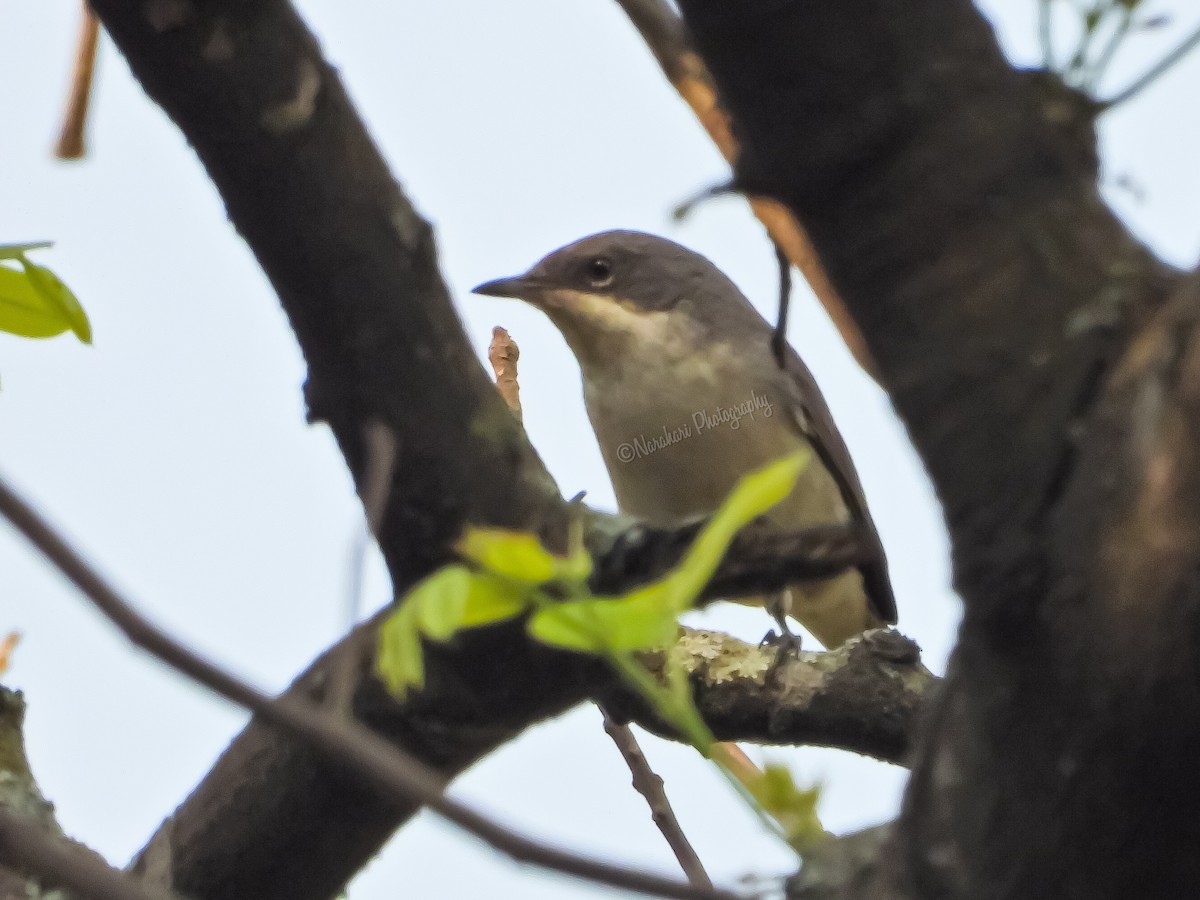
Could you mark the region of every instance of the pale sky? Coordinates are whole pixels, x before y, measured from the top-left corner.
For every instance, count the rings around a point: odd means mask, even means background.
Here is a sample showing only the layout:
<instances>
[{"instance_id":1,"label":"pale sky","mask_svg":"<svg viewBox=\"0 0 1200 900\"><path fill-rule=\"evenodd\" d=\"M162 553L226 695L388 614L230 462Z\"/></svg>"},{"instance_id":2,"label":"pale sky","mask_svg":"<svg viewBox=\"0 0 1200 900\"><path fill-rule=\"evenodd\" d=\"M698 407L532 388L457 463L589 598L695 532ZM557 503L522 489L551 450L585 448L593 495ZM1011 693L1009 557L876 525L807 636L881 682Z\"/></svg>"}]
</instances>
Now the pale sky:
<instances>
[{"instance_id":1,"label":"pale sky","mask_svg":"<svg viewBox=\"0 0 1200 900\"><path fill-rule=\"evenodd\" d=\"M71 165L51 161L77 23L77 4L1 2L0 65L7 89L0 135L0 243L52 238L57 246L38 255L74 288L94 322L93 348L66 337L34 342L0 334L0 472L40 506L129 597L172 633L266 688L279 689L344 630L349 558L361 511L327 429L305 426L301 396L303 362L278 304L182 137L140 91L111 44L102 44L88 160ZM471 296L471 285L521 271L545 252L587 233L618 226L662 233L713 258L770 318L776 299L776 270L764 233L737 197L708 202L681 225L668 216L677 201L727 177L727 169L614 4L606 0L379 4L369 11L312 0L300 4L404 187L437 229L443 267L474 347L484 355L493 324L505 325L519 343L526 428L566 496L586 488L591 503L611 510L613 497L583 409L576 366L559 335L541 315L519 303ZM68 832L123 865L204 774L246 717L132 649L6 526L0 523L0 633L17 628L25 635L5 682L28 695L28 747L36 775ZM903 631L921 644L929 667L942 672L958 619L939 509L887 399L856 367L806 288L797 288L789 337L816 374L854 456L890 558ZM677 867L590 707L526 733L455 783L453 792L533 835L609 858L674 873ZM1194 57L1102 124L1106 194L1140 235L1175 264L1192 266L1197 247L1200 139L1193 114L1200 59ZM538 899L598 896L597 889L518 866L425 814L399 834L350 888L351 898L460 896L486 885L493 895ZM795 864L692 751L648 737L645 746L709 872L720 881L791 873ZM798 781L823 780L826 827L841 832L884 820L896 812L905 772L852 754L802 749L768 751L791 764ZM1037 60L1033 0L992 0L986 5L1012 58L1027 65ZM1113 68L1107 90L1120 86L1195 26L1190 18L1132 44ZM756 640L771 624L759 610L716 608L697 619ZM388 586L376 559L368 578L371 607L386 601ZM1150 11L1188 8L1163 1Z\"/></svg>"}]
</instances>

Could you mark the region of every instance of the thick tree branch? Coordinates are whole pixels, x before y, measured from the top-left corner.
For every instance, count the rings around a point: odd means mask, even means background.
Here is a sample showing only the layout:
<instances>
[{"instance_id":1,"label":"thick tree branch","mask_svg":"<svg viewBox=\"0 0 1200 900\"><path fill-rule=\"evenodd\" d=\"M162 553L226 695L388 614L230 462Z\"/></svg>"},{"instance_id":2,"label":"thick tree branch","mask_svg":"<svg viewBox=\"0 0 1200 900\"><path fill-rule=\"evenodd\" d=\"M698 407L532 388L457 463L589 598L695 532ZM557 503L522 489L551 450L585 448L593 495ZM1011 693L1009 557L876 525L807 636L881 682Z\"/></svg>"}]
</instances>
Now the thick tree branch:
<instances>
[{"instance_id":1,"label":"thick tree branch","mask_svg":"<svg viewBox=\"0 0 1200 900\"><path fill-rule=\"evenodd\" d=\"M1044 75L1016 72L1005 62L986 23L967 0L936 0L913 17L889 0L826 4L774 0L731 6L718 0L680 0L687 23L720 88L743 145L736 176L741 188L775 195L797 214L863 335L944 503L965 612L959 647L918 747L905 809L890 841L843 896L885 898L1178 897L1200 890L1200 787L1174 779L1200 734L1197 489L1194 296L1187 292L1160 314L1164 299L1180 282L1133 240L1097 196L1090 106Z\"/></svg>"},{"instance_id":2,"label":"thick tree branch","mask_svg":"<svg viewBox=\"0 0 1200 900\"><path fill-rule=\"evenodd\" d=\"M721 106L711 77L703 60L692 46L683 22L666 0L616 0L646 43L668 80L688 105L726 160L735 164L739 151L738 143L731 129L727 112ZM809 238L792 213L784 206L770 197L750 196L747 201L774 243L801 272L839 331L856 360L868 374L874 375L874 366L858 328L825 273Z\"/></svg>"},{"instance_id":3,"label":"thick tree branch","mask_svg":"<svg viewBox=\"0 0 1200 900\"><path fill-rule=\"evenodd\" d=\"M673 652L689 672L698 708L718 740L771 744L827 746L854 751L886 761L906 765L917 717L937 681L920 662L918 647L909 640L890 630L873 631L830 652L802 652L779 663L773 648L754 646L720 633L685 629ZM608 707L629 716L648 729L665 737L675 737L638 698L617 687L618 693L605 701Z\"/></svg>"},{"instance_id":4,"label":"thick tree branch","mask_svg":"<svg viewBox=\"0 0 1200 900\"><path fill-rule=\"evenodd\" d=\"M560 541L565 520L561 500L523 433L490 384L464 334L438 269L432 230L400 190L351 105L335 70L323 59L314 38L288 3L269 0L180 3L169 0L98 0L92 5L144 88L185 133L226 204L230 220L246 240L275 289L307 359L309 415L330 424L358 484L365 470L365 424L378 422L396 436L398 453L386 512L378 529L381 548L398 592L448 558L448 545L467 520L522 528Z\"/></svg>"},{"instance_id":5,"label":"thick tree branch","mask_svg":"<svg viewBox=\"0 0 1200 900\"><path fill-rule=\"evenodd\" d=\"M763 2L733 6L713 0L682 0L686 21L715 77L743 146L736 168L738 185L785 201L809 231L832 280L863 330L881 376L929 469L955 535L960 574L995 568L989 557L1013 551L995 538L1035 526L1071 449L1071 427L1095 395L1095 380L1163 295L1162 268L1129 235L1096 195L1093 148L1079 138L1091 128L1065 100L1047 94L1046 81L1017 73L1005 61L981 16L967 0L936 0L919 21L896 13L888 0L833 4Z\"/></svg>"}]
</instances>

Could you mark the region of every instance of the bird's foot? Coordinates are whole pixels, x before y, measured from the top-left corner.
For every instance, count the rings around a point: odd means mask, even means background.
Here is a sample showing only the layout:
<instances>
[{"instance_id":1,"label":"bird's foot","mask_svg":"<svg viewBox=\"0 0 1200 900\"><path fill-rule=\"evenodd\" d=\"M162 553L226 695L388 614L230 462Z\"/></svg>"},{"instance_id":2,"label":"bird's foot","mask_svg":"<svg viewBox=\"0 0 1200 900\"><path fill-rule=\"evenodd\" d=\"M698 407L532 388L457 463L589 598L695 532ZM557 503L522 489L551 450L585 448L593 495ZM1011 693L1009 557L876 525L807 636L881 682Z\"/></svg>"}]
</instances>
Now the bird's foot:
<instances>
[{"instance_id":1,"label":"bird's foot","mask_svg":"<svg viewBox=\"0 0 1200 900\"><path fill-rule=\"evenodd\" d=\"M760 643L760 648L771 647L775 648L775 654L767 672L768 679L790 658L794 658L798 654L802 647L801 637L783 625L780 635L776 633L774 629L769 630Z\"/></svg>"}]
</instances>

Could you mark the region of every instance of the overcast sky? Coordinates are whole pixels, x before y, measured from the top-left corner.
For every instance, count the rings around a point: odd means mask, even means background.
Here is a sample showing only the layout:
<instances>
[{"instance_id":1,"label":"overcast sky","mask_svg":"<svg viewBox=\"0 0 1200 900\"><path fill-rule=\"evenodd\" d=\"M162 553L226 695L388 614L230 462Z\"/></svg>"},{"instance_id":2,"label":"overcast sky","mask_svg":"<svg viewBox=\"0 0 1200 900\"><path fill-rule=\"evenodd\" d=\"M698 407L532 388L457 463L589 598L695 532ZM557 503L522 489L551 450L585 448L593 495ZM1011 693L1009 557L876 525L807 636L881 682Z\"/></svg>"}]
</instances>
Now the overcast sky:
<instances>
[{"instance_id":1,"label":"overcast sky","mask_svg":"<svg viewBox=\"0 0 1200 900\"><path fill-rule=\"evenodd\" d=\"M102 44L88 160L71 165L50 160L77 27L75 2L1 2L0 67L7 90L0 127L0 243L52 238L57 247L38 255L76 290L94 322L93 348L67 337L35 342L0 334L0 472L40 506L115 583L171 632L266 688L279 689L344 630L350 553L361 511L328 430L304 425L300 388L305 368L277 302L184 140L139 90L112 45ZM520 344L525 426L566 496L587 489L590 502L611 510L614 499L582 406L576 365L550 323L517 302L475 297L467 291L481 280L519 272L547 251L587 233L620 226L663 233L713 258L768 316L773 315L777 278L769 243L737 197L708 202L680 225L668 213L679 200L727 177L724 164L611 0L399 3L360 8L310 0L300 4L407 192L437 228L442 264L472 343L483 356L494 324L505 325ZM0 523L0 634L14 627L25 635L6 683L27 692L27 743L36 774L67 830L121 865L200 779L246 718L125 645L8 527ZM817 376L857 462L890 558L903 631L921 643L929 666L942 671L958 620L941 517L922 471L882 393L858 370L815 301L798 288L789 336ZM526 733L455 783L453 792L536 836L672 873L676 867L590 707ZM1200 230L1195 99L1200 63L1195 57L1102 123L1106 194L1139 234L1174 264L1192 266ZM399 834L350 889L354 898L461 896L486 884L493 895L529 898L587 897L597 890L516 866L426 815ZM721 881L789 872L795 861L757 826L716 775L688 750L646 737L647 749L709 871ZM770 751L792 765L798 781L824 780L823 821L837 832L894 815L905 772L841 752ZM1022 65L1037 61L1033 0L993 0L987 5L1007 51ZM1124 83L1195 25L1185 21L1133 43L1113 68L1107 92ZM708 610L698 620L756 640L770 624L760 610ZM381 566L373 560L367 585L372 608L388 598Z\"/></svg>"}]
</instances>

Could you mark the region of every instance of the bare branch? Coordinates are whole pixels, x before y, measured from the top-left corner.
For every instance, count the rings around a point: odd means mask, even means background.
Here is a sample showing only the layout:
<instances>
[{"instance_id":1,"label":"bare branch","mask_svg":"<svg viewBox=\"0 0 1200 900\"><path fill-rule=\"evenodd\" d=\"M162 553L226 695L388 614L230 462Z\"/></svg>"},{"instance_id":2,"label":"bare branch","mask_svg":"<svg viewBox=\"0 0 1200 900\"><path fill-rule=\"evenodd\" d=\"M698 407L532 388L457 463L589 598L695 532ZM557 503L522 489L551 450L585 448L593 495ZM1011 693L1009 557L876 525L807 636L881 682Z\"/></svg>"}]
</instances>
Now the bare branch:
<instances>
[{"instance_id":1,"label":"bare branch","mask_svg":"<svg viewBox=\"0 0 1200 900\"><path fill-rule=\"evenodd\" d=\"M1108 110L1131 100L1177 64L1200 44L1200 28L1198 28L1142 75L1135 79L1132 83L1112 97L1100 103L1103 109Z\"/></svg>"},{"instance_id":2,"label":"bare branch","mask_svg":"<svg viewBox=\"0 0 1200 900\"><path fill-rule=\"evenodd\" d=\"M653 821L663 835L687 877L693 885L711 887L712 883L702 863L678 822L665 791L662 778L653 771L630 727L613 719L608 712L602 710L605 730L621 754L631 772L633 786L646 801L651 811Z\"/></svg>"},{"instance_id":3,"label":"bare branch","mask_svg":"<svg viewBox=\"0 0 1200 900\"><path fill-rule=\"evenodd\" d=\"M796 0L736 6L716 0L679 0L685 19L739 128L738 182L780 198L804 224L868 344L942 502L953 545L954 581L966 608L957 650L925 721L902 814L881 863L900 897L1191 897L1200 881L1200 788L1173 775L1189 767L1200 725L1197 635L1200 488L1195 443L1200 417L1190 373L1200 369L1193 291L1166 320L1159 315L1180 279L1136 241L1098 197L1093 103L1079 103L1048 75L1013 70L980 12L967 0L931 0L920 20L898 16L886 0L827 5ZM871 890L858 896L891 898L892 890Z\"/></svg>"}]
</instances>

